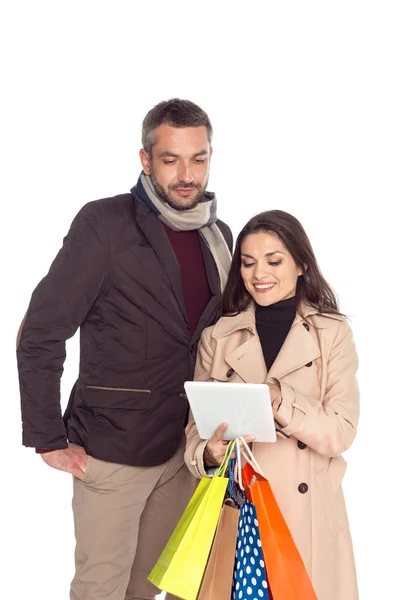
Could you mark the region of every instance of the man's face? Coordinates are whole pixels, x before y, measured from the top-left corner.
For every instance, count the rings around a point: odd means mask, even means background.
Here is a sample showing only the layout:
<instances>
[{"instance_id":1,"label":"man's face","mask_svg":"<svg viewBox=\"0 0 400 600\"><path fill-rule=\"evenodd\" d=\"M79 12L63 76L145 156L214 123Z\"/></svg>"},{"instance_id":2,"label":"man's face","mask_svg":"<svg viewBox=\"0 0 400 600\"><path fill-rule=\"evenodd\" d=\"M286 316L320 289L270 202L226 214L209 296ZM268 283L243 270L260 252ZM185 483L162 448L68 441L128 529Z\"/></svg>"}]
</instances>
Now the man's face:
<instances>
[{"instance_id":1,"label":"man's face","mask_svg":"<svg viewBox=\"0 0 400 600\"><path fill-rule=\"evenodd\" d=\"M175 209L181 211L193 208L201 201L208 182L210 160L212 152L208 139L207 130L205 126L177 128L164 123L155 130L155 141L150 155L143 149L139 152L143 168L145 174L150 176L156 191L161 200L165 202Z\"/></svg>"}]
</instances>

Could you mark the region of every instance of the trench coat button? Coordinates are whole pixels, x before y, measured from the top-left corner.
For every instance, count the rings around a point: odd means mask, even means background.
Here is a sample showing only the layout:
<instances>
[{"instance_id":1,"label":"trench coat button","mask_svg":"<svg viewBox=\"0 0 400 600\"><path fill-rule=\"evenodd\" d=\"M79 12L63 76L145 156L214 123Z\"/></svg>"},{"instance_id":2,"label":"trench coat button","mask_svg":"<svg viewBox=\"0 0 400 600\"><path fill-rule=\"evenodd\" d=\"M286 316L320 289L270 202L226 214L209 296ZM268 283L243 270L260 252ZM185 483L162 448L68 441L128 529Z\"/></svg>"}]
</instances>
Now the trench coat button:
<instances>
[{"instance_id":1,"label":"trench coat button","mask_svg":"<svg viewBox=\"0 0 400 600\"><path fill-rule=\"evenodd\" d=\"M235 372L233 368L231 368L227 371L226 376L229 378L233 376Z\"/></svg>"},{"instance_id":2,"label":"trench coat button","mask_svg":"<svg viewBox=\"0 0 400 600\"><path fill-rule=\"evenodd\" d=\"M298 448L302 450L306 448L307 447L306 444L305 444L299 440L297 443Z\"/></svg>"},{"instance_id":3,"label":"trench coat button","mask_svg":"<svg viewBox=\"0 0 400 600\"><path fill-rule=\"evenodd\" d=\"M308 485L305 483L301 483L298 487L298 491L303 494L305 494L308 490Z\"/></svg>"},{"instance_id":4,"label":"trench coat button","mask_svg":"<svg viewBox=\"0 0 400 600\"><path fill-rule=\"evenodd\" d=\"M180 398L183 400L187 400L188 398L186 393L185 392L181 392L183 393L180 393Z\"/></svg>"},{"instance_id":5,"label":"trench coat button","mask_svg":"<svg viewBox=\"0 0 400 600\"><path fill-rule=\"evenodd\" d=\"M305 365L307 367L311 367L312 365L312 361L310 362Z\"/></svg>"},{"instance_id":6,"label":"trench coat button","mask_svg":"<svg viewBox=\"0 0 400 600\"><path fill-rule=\"evenodd\" d=\"M310 328L308 324L307 323L303 323L303 327L308 331L310 330Z\"/></svg>"}]
</instances>

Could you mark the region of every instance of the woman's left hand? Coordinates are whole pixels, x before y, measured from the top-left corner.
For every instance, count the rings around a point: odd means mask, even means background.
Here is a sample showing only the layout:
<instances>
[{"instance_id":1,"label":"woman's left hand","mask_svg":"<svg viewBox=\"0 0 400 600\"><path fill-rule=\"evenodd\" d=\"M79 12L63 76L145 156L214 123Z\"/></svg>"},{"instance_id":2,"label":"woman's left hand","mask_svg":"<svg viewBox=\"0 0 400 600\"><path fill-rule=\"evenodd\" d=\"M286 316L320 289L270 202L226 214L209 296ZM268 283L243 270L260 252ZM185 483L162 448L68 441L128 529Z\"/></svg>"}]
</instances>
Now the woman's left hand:
<instances>
[{"instance_id":1,"label":"woman's left hand","mask_svg":"<svg viewBox=\"0 0 400 600\"><path fill-rule=\"evenodd\" d=\"M267 384L269 387L270 394L272 407L276 410L278 409L281 403L282 399L282 395L280 386L278 384L274 384L270 383L272 384Z\"/></svg>"}]
</instances>

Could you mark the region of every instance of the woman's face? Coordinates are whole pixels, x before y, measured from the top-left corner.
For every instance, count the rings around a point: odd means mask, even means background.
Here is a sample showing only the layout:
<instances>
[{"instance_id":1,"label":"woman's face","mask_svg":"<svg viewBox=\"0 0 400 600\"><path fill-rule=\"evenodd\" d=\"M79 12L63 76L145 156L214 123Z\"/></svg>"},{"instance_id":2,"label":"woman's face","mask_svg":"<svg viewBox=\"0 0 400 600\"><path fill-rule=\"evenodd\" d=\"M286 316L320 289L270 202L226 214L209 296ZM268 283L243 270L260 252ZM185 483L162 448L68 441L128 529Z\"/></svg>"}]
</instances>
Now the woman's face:
<instances>
[{"instance_id":1,"label":"woman's face","mask_svg":"<svg viewBox=\"0 0 400 600\"><path fill-rule=\"evenodd\" d=\"M267 306L294 296L296 292L297 279L302 274L302 270L296 265L291 255L278 236L270 233L260 232L244 237L241 247L241 274L245 287L256 303L262 306Z\"/></svg>"}]
</instances>

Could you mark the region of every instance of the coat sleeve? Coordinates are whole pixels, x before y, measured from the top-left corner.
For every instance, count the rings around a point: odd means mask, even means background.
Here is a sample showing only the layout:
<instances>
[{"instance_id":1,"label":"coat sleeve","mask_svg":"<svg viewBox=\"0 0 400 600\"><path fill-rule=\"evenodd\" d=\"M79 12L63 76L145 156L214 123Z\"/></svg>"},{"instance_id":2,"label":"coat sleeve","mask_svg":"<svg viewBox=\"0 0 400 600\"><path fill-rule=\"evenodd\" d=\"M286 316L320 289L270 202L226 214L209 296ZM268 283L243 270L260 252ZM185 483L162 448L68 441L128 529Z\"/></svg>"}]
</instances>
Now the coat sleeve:
<instances>
[{"instance_id":1,"label":"coat sleeve","mask_svg":"<svg viewBox=\"0 0 400 600\"><path fill-rule=\"evenodd\" d=\"M327 383L325 396L322 402L318 399L307 396L281 381L282 402L274 411L275 420L282 426L282 431L297 438L319 454L330 457L338 456L348 449L353 441L356 434L359 416L359 394L356 376L358 361L352 333L347 321L340 321L338 331L330 352L327 368Z\"/></svg>"},{"instance_id":2,"label":"coat sleeve","mask_svg":"<svg viewBox=\"0 0 400 600\"><path fill-rule=\"evenodd\" d=\"M204 450L208 440L201 440L195 423L191 411L190 412L189 421L186 427L186 439L185 462L189 470L195 477L200 478L207 475L204 466ZM213 361L213 351L210 344L212 328L207 328L203 332L199 343L194 378L195 381L213 381L210 375Z\"/></svg>"},{"instance_id":3,"label":"coat sleeve","mask_svg":"<svg viewBox=\"0 0 400 600\"><path fill-rule=\"evenodd\" d=\"M17 356L21 398L23 445L40 448L59 449L68 447L67 438L61 414L60 397L60 382L66 353L65 346L66 340L72 337L85 318L102 288L106 276L109 257L108 235L102 235L98 211L93 205L98 203L89 203L76 216L60 250L50 268L49 272L34 290L28 309L18 335L17 344Z\"/></svg>"}]
</instances>

